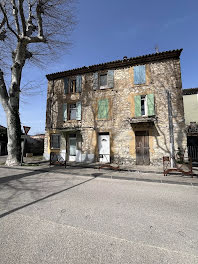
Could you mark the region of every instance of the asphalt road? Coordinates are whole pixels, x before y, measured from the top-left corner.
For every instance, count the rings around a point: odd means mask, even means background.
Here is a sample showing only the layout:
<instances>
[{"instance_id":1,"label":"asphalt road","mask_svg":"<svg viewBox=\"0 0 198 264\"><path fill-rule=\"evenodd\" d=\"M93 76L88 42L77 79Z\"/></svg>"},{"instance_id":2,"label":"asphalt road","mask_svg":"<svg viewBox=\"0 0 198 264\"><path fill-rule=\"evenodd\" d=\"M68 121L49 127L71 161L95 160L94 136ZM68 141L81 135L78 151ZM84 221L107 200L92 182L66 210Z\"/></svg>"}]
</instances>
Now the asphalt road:
<instances>
[{"instance_id":1,"label":"asphalt road","mask_svg":"<svg viewBox=\"0 0 198 264\"><path fill-rule=\"evenodd\" d=\"M96 178L97 174L91 175L94 177L78 177L66 174L28 170L7 169L4 176L0 167L0 264L21 264L25 263L32 264L56 264L69 263L73 264L84 263L104 264L119 263L167 263L198 264L198 187L116 180Z\"/></svg>"}]
</instances>

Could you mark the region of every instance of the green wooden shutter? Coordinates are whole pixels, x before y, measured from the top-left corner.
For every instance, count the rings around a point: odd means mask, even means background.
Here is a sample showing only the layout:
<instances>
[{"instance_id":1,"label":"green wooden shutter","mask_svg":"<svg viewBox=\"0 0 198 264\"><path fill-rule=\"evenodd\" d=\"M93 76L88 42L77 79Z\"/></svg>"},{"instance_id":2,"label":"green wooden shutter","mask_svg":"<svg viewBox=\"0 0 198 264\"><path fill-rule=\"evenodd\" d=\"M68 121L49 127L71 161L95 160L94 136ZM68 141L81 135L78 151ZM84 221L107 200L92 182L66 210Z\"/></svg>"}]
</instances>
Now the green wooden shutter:
<instances>
[{"instance_id":1,"label":"green wooden shutter","mask_svg":"<svg viewBox=\"0 0 198 264\"><path fill-rule=\"evenodd\" d=\"M103 100L99 100L98 103L98 119L108 119L109 108L109 104L108 99L101 99Z\"/></svg>"},{"instance_id":2,"label":"green wooden shutter","mask_svg":"<svg viewBox=\"0 0 198 264\"><path fill-rule=\"evenodd\" d=\"M82 76L80 75L76 77L76 90L77 92L81 92L82 88Z\"/></svg>"},{"instance_id":3,"label":"green wooden shutter","mask_svg":"<svg viewBox=\"0 0 198 264\"><path fill-rule=\"evenodd\" d=\"M76 113L76 120L81 120L81 102L77 102L76 105L77 110Z\"/></svg>"},{"instance_id":4,"label":"green wooden shutter","mask_svg":"<svg viewBox=\"0 0 198 264\"><path fill-rule=\"evenodd\" d=\"M63 121L67 121L67 103L63 103Z\"/></svg>"},{"instance_id":5,"label":"green wooden shutter","mask_svg":"<svg viewBox=\"0 0 198 264\"><path fill-rule=\"evenodd\" d=\"M108 88L113 88L114 86L114 70L108 70L107 77L107 84Z\"/></svg>"},{"instance_id":6,"label":"green wooden shutter","mask_svg":"<svg viewBox=\"0 0 198 264\"><path fill-rule=\"evenodd\" d=\"M154 94L148 94L147 97L147 102L148 112L148 116L150 116L155 115L155 111L154 98Z\"/></svg>"},{"instance_id":7,"label":"green wooden shutter","mask_svg":"<svg viewBox=\"0 0 198 264\"><path fill-rule=\"evenodd\" d=\"M136 95L134 99L135 101L135 117L137 117L141 116L141 97L142 96L138 95L137 96Z\"/></svg>"},{"instance_id":8,"label":"green wooden shutter","mask_svg":"<svg viewBox=\"0 0 198 264\"><path fill-rule=\"evenodd\" d=\"M94 73L93 74L93 89L96 90L98 89L98 73L96 72Z\"/></svg>"},{"instance_id":9,"label":"green wooden shutter","mask_svg":"<svg viewBox=\"0 0 198 264\"><path fill-rule=\"evenodd\" d=\"M69 79L68 78L64 78L64 93L67 94L69 93Z\"/></svg>"}]
</instances>

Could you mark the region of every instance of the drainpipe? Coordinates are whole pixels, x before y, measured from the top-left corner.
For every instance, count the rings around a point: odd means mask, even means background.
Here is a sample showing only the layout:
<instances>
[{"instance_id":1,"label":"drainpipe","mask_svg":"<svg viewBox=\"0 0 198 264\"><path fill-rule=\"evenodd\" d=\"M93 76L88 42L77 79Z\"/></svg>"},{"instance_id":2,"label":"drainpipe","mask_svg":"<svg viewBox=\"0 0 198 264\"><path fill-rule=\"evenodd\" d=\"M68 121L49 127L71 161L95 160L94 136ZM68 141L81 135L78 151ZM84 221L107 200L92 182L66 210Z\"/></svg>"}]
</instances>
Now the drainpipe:
<instances>
[{"instance_id":1,"label":"drainpipe","mask_svg":"<svg viewBox=\"0 0 198 264\"><path fill-rule=\"evenodd\" d=\"M173 124L172 107L171 99L171 95L169 91L167 90L166 90L168 106L168 111L169 127L170 144L170 153L171 157L170 161L171 163L171 168L175 167L175 158L174 141Z\"/></svg>"}]
</instances>

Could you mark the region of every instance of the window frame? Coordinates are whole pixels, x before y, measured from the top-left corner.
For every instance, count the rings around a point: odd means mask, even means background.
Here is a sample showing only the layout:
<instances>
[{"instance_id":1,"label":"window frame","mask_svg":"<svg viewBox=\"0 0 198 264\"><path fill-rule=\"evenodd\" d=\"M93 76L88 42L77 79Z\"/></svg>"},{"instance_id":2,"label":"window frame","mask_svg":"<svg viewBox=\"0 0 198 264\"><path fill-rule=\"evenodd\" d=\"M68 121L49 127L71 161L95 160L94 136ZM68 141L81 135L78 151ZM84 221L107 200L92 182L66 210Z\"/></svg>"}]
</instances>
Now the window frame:
<instances>
[{"instance_id":1,"label":"window frame","mask_svg":"<svg viewBox=\"0 0 198 264\"><path fill-rule=\"evenodd\" d=\"M76 102L72 102L74 103L69 103L68 105L68 109L67 112L68 110L67 115L69 121L78 120L76 119L77 117L77 107ZM71 109L75 109L76 113L76 115L75 119L71 119ZM75 108L71 108L71 105L74 105L75 103Z\"/></svg>"},{"instance_id":2,"label":"window frame","mask_svg":"<svg viewBox=\"0 0 198 264\"><path fill-rule=\"evenodd\" d=\"M99 89L101 90L109 88L108 87L108 72L106 71L104 72L100 72L99 75L99 81L98 79L99 84L97 85L99 85ZM101 85L101 76L106 76L106 85Z\"/></svg>"},{"instance_id":3,"label":"window frame","mask_svg":"<svg viewBox=\"0 0 198 264\"><path fill-rule=\"evenodd\" d=\"M54 133L50 135L50 149L60 149L60 134L56 133ZM52 139L52 137L55 137L53 136L58 136L59 140L58 141L58 147L54 146L56 147L52 146L52 143L54 143Z\"/></svg>"},{"instance_id":4,"label":"window frame","mask_svg":"<svg viewBox=\"0 0 198 264\"><path fill-rule=\"evenodd\" d=\"M69 80L69 94L72 94L77 93L77 82L76 77L70 77Z\"/></svg>"},{"instance_id":5,"label":"window frame","mask_svg":"<svg viewBox=\"0 0 198 264\"><path fill-rule=\"evenodd\" d=\"M148 110L147 99L147 95L141 95L141 116L148 116ZM142 102L144 99L144 114L142 114Z\"/></svg>"}]
</instances>

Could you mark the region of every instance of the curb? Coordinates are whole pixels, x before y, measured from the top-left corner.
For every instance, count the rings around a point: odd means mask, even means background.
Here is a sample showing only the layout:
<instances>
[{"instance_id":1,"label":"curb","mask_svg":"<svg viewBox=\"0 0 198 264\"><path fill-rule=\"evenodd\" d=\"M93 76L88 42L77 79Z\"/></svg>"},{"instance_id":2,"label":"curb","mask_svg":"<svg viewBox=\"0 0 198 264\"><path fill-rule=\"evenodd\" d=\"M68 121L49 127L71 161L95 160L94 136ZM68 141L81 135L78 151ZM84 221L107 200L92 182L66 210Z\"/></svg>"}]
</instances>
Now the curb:
<instances>
[{"instance_id":1,"label":"curb","mask_svg":"<svg viewBox=\"0 0 198 264\"><path fill-rule=\"evenodd\" d=\"M155 183L170 184L175 184L179 185L192 186L197 187L198 185L198 183L186 182L171 181L167 180L162 180L148 179L140 178L142 179L138 178L126 177L114 176L95 176L95 178L105 178L109 179L124 180L132 181L147 182Z\"/></svg>"}]
</instances>

